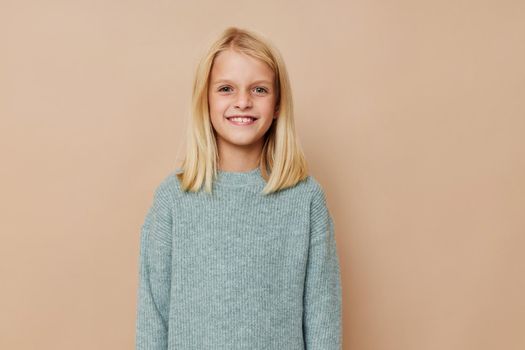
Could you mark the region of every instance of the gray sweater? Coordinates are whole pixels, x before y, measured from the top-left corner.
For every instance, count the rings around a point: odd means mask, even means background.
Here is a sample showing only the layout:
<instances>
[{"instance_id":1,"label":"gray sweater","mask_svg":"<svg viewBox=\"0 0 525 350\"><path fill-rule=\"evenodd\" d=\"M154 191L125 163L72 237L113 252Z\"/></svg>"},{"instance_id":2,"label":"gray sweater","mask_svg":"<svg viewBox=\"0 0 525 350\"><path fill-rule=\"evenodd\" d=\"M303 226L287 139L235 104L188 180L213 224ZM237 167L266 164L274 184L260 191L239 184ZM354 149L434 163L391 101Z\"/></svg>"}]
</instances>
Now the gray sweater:
<instances>
[{"instance_id":1,"label":"gray sweater","mask_svg":"<svg viewBox=\"0 0 525 350\"><path fill-rule=\"evenodd\" d=\"M136 349L161 350L340 350L342 342L341 292L340 271L332 218L327 208L325 195L320 183L311 176L292 187L264 197L260 192L265 184L259 168L246 172L233 172L219 171L212 194L183 192L174 171L166 176L155 190L152 203L141 229L136 324Z\"/></svg>"}]
</instances>

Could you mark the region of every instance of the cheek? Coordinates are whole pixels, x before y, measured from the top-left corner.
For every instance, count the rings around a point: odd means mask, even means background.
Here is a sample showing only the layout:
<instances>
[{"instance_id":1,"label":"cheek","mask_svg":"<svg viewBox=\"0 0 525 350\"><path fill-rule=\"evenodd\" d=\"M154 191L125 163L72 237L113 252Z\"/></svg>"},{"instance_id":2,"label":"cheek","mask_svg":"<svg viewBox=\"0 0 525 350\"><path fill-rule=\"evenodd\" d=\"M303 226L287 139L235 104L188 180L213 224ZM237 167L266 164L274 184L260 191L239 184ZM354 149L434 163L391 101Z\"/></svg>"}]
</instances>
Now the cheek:
<instances>
[{"instance_id":1,"label":"cheek","mask_svg":"<svg viewBox=\"0 0 525 350\"><path fill-rule=\"evenodd\" d=\"M209 106L211 111L220 112L226 108L228 104L226 103L228 102L223 99L222 99L215 97L213 97L209 99Z\"/></svg>"},{"instance_id":2,"label":"cheek","mask_svg":"<svg viewBox=\"0 0 525 350\"><path fill-rule=\"evenodd\" d=\"M273 102L267 102L269 103L265 103L264 108L264 112L269 115L272 115L273 117L274 111L274 106L275 106Z\"/></svg>"}]
</instances>

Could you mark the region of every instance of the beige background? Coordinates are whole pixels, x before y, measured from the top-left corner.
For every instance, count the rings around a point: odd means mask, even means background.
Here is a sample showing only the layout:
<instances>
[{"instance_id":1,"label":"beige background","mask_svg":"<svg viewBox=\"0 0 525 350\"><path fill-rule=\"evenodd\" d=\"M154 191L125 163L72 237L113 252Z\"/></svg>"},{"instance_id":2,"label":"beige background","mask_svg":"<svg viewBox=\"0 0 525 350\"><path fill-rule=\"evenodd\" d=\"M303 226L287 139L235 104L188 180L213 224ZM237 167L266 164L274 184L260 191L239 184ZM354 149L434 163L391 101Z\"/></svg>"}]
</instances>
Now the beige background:
<instances>
[{"instance_id":1,"label":"beige background","mask_svg":"<svg viewBox=\"0 0 525 350\"><path fill-rule=\"evenodd\" d=\"M194 67L210 42L228 25L244 26L268 36L283 53L291 76L298 130L313 174L324 186L335 223L343 282L344 350L525 349L525 334L525 3L521 1L264 1L23 1L0 1L0 85L1 141L0 349L132 349L134 345L139 232L155 186L179 162L189 106Z\"/></svg>"}]
</instances>

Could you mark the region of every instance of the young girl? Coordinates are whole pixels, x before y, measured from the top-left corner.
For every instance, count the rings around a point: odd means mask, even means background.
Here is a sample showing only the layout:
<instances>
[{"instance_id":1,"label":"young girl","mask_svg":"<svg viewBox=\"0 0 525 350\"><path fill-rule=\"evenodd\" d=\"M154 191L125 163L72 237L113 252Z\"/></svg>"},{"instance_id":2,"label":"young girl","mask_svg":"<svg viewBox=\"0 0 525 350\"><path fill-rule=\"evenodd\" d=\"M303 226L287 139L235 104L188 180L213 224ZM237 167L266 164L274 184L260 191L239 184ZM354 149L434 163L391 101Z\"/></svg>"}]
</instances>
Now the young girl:
<instances>
[{"instance_id":1,"label":"young girl","mask_svg":"<svg viewBox=\"0 0 525 350\"><path fill-rule=\"evenodd\" d=\"M340 350L342 341L341 294L340 273L332 220L321 185L309 174L295 131L291 90L285 65L278 51L263 37L251 31L229 27L213 45L198 66L194 83L192 116L187 135L187 150L182 165L163 179L154 192L154 198L141 230L140 268L136 328L136 349L226 350Z\"/></svg>"}]
</instances>

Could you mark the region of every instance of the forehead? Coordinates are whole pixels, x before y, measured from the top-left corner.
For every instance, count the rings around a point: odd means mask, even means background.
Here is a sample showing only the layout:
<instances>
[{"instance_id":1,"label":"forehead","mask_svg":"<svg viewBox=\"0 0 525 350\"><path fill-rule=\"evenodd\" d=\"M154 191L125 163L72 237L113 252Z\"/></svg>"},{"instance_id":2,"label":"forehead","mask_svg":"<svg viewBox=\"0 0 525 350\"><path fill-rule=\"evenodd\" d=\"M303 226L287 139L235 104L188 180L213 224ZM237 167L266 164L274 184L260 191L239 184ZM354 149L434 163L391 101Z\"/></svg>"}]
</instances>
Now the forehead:
<instances>
[{"instance_id":1,"label":"forehead","mask_svg":"<svg viewBox=\"0 0 525 350\"><path fill-rule=\"evenodd\" d=\"M215 58L211 72L211 78L212 82L216 82L224 80L243 82L252 81L266 81L270 83L273 82L274 76L273 70L264 62L260 60L242 53L240 53L230 49L219 53Z\"/></svg>"}]
</instances>

